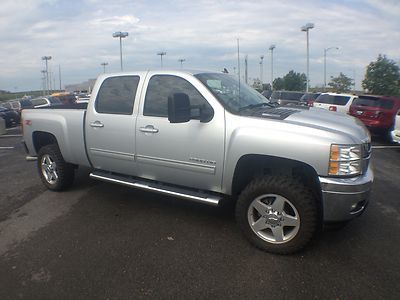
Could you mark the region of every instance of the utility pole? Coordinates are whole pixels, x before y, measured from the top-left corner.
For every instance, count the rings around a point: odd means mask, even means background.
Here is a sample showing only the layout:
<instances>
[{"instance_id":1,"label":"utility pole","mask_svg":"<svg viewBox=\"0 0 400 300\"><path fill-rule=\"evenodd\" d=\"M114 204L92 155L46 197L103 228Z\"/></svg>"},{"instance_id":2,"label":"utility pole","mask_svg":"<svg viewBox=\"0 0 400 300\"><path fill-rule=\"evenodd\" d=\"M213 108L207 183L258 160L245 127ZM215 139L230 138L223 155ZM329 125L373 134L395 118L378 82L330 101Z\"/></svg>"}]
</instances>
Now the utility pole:
<instances>
[{"instance_id":1,"label":"utility pole","mask_svg":"<svg viewBox=\"0 0 400 300\"><path fill-rule=\"evenodd\" d=\"M271 52L271 83L270 81L271 90L273 90L273 79L274 81L273 74L273 51L276 47L275 45L271 45L269 48L269 49Z\"/></svg>"},{"instance_id":2,"label":"utility pole","mask_svg":"<svg viewBox=\"0 0 400 300\"><path fill-rule=\"evenodd\" d=\"M167 54L165 51L160 51L162 52L158 52L157 55L159 55L161 60L161 70L163 67L163 61L162 57Z\"/></svg>"},{"instance_id":3,"label":"utility pole","mask_svg":"<svg viewBox=\"0 0 400 300\"><path fill-rule=\"evenodd\" d=\"M102 62L101 64L103 67L103 73L106 73L106 66L109 64L106 62Z\"/></svg>"},{"instance_id":4,"label":"utility pole","mask_svg":"<svg viewBox=\"0 0 400 300\"><path fill-rule=\"evenodd\" d=\"M114 32L113 35L114 38L119 38L120 44L120 60L121 72L123 71L123 67L122 52L122 39L127 37L130 34L127 32L122 32L118 31L120 32Z\"/></svg>"},{"instance_id":5,"label":"utility pole","mask_svg":"<svg viewBox=\"0 0 400 300\"><path fill-rule=\"evenodd\" d=\"M59 64L59 90L61 91L62 90L62 86L61 73L61 67Z\"/></svg>"},{"instance_id":6,"label":"utility pole","mask_svg":"<svg viewBox=\"0 0 400 300\"><path fill-rule=\"evenodd\" d=\"M245 58L245 83L248 84L248 55L246 55Z\"/></svg>"},{"instance_id":7,"label":"utility pole","mask_svg":"<svg viewBox=\"0 0 400 300\"><path fill-rule=\"evenodd\" d=\"M324 91L326 91L326 85L327 87L326 78L327 73L326 69L327 71L326 64L326 60L327 52L332 49L340 50L339 49L338 47L328 47L330 48L325 48L324 51Z\"/></svg>"},{"instance_id":8,"label":"utility pole","mask_svg":"<svg viewBox=\"0 0 400 300\"><path fill-rule=\"evenodd\" d=\"M177 60L180 62L181 70L183 67L183 62L185 62L185 59L182 58Z\"/></svg>"},{"instance_id":9,"label":"utility pole","mask_svg":"<svg viewBox=\"0 0 400 300\"><path fill-rule=\"evenodd\" d=\"M309 90L309 54L309 30L315 27L313 23L307 23L307 24L301 27L301 31L306 32L307 46L307 75L306 88L306 92L310 91Z\"/></svg>"},{"instance_id":10,"label":"utility pole","mask_svg":"<svg viewBox=\"0 0 400 300\"><path fill-rule=\"evenodd\" d=\"M50 56L43 56L41 59L45 61L46 71L46 88L48 95L49 93L49 78L48 74L49 76L48 67L48 61L52 59L52 57Z\"/></svg>"},{"instance_id":11,"label":"utility pole","mask_svg":"<svg viewBox=\"0 0 400 300\"><path fill-rule=\"evenodd\" d=\"M260 80L262 86L263 83L263 63L264 55L261 55L260 58Z\"/></svg>"}]
</instances>

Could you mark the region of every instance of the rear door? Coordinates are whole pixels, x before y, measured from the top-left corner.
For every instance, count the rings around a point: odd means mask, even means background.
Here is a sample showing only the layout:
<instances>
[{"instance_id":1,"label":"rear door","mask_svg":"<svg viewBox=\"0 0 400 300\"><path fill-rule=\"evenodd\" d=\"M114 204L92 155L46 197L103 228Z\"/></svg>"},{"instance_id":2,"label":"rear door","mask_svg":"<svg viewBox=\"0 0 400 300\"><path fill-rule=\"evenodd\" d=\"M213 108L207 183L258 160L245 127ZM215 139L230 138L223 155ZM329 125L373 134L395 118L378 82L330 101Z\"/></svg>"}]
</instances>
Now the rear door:
<instances>
[{"instance_id":1,"label":"rear door","mask_svg":"<svg viewBox=\"0 0 400 300\"><path fill-rule=\"evenodd\" d=\"M140 88L142 76L138 75L129 75L109 77L104 80L98 90L96 99L88 107L87 119L85 127L87 151L91 162L94 168L109 171L131 175L137 175L136 163L134 159L135 151L135 127L137 112L135 108L136 97Z\"/></svg>"}]
</instances>

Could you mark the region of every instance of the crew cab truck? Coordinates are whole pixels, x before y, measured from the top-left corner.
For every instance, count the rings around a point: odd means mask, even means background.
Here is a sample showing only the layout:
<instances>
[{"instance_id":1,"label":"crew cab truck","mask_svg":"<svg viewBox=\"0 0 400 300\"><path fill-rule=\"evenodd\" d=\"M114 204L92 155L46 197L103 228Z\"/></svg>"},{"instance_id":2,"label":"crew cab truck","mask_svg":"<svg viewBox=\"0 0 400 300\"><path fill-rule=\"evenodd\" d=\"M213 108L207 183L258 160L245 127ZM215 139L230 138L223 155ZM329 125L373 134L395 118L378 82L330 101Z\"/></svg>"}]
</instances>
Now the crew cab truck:
<instances>
[{"instance_id":1,"label":"crew cab truck","mask_svg":"<svg viewBox=\"0 0 400 300\"><path fill-rule=\"evenodd\" d=\"M271 106L262 95L227 74L208 72L171 71L164 70L100 75L86 108L76 106L23 111L23 137L30 158L37 157L37 165L40 177L47 188L56 191L64 190L72 184L75 170L78 166L92 167L92 178L217 206L225 199L236 201L236 219L245 237L257 247L270 252L284 254L292 253L303 248L326 222L345 222L361 214L367 205L374 174L369 163L371 150L369 133L360 121L352 117L312 108L288 108Z\"/></svg>"}]
</instances>

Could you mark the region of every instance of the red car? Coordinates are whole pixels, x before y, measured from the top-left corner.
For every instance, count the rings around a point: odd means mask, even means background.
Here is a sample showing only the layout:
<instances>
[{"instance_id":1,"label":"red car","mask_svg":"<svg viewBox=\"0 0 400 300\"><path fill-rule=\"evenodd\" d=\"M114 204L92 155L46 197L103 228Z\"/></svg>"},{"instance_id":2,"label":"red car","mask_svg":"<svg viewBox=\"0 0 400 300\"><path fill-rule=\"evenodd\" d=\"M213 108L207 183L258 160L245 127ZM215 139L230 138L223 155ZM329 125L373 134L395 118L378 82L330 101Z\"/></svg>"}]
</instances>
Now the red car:
<instances>
[{"instance_id":1,"label":"red car","mask_svg":"<svg viewBox=\"0 0 400 300\"><path fill-rule=\"evenodd\" d=\"M399 98L383 96L362 95L355 99L350 107L349 114L361 120L370 130L372 132L384 135L387 135L391 131L394 124L395 115L400 108L400 100Z\"/></svg>"}]
</instances>

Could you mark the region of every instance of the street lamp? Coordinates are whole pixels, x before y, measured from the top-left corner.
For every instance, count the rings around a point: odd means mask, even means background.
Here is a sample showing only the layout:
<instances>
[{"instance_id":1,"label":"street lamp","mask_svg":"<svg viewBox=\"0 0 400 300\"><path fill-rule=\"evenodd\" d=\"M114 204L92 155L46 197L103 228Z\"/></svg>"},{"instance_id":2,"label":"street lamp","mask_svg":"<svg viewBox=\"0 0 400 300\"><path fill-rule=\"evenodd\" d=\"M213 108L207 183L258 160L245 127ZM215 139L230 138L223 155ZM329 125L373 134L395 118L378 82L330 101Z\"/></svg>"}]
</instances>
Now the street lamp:
<instances>
[{"instance_id":1,"label":"street lamp","mask_svg":"<svg viewBox=\"0 0 400 300\"><path fill-rule=\"evenodd\" d=\"M122 38L124 38L128 36L128 32L122 32L118 31L120 32L114 32L113 35L114 38L119 38L120 42L120 59L121 71L123 71L122 53Z\"/></svg>"},{"instance_id":2,"label":"street lamp","mask_svg":"<svg viewBox=\"0 0 400 300\"><path fill-rule=\"evenodd\" d=\"M309 90L309 30L315 27L313 23L307 23L307 24L301 27L301 31L302 31L306 32L307 44L307 75L306 88L306 92L310 91Z\"/></svg>"},{"instance_id":3,"label":"street lamp","mask_svg":"<svg viewBox=\"0 0 400 300\"><path fill-rule=\"evenodd\" d=\"M49 84L48 69L48 61L52 59L52 57L50 56L43 56L41 59L45 61L46 69L46 88L48 95L49 93Z\"/></svg>"},{"instance_id":4,"label":"street lamp","mask_svg":"<svg viewBox=\"0 0 400 300\"><path fill-rule=\"evenodd\" d=\"M177 60L180 62L181 66L182 69L183 67L183 62L185 62L185 59L182 58Z\"/></svg>"},{"instance_id":5,"label":"street lamp","mask_svg":"<svg viewBox=\"0 0 400 300\"><path fill-rule=\"evenodd\" d=\"M273 79L274 81L273 74L273 50L277 47L274 44L270 46L269 49L271 52L271 81L270 83L271 87L271 91L273 88Z\"/></svg>"},{"instance_id":6,"label":"street lamp","mask_svg":"<svg viewBox=\"0 0 400 300\"><path fill-rule=\"evenodd\" d=\"M161 63L161 70L163 67L163 61L162 57L167 54L165 53L167 52L158 52L157 55L160 55Z\"/></svg>"},{"instance_id":7,"label":"street lamp","mask_svg":"<svg viewBox=\"0 0 400 300\"><path fill-rule=\"evenodd\" d=\"M103 66L103 73L105 73L105 69L108 64L107 62L104 62L100 64Z\"/></svg>"},{"instance_id":8,"label":"street lamp","mask_svg":"<svg viewBox=\"0 0 400 300\"><path fill-rule=\"evenodd\" d=\"M262 86L263 80L263 63L264 55L261 55L260 58L260 80Z\"/></svg>"},{"instance_id":9,"label":"street lamp","mask_svg":"<svg viewBox=\"0 0 400 300\"><path fill-rule=\"evenodd\" d=\"M324 90L326 90L326 72L327 74L326 69L326 55L329 50L334 49L339 50L339 48L337 47L328 47L330 48L325 48L324 51Z\"/></svg>"}]
</instances>

